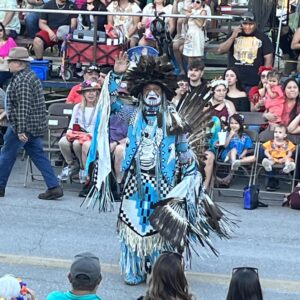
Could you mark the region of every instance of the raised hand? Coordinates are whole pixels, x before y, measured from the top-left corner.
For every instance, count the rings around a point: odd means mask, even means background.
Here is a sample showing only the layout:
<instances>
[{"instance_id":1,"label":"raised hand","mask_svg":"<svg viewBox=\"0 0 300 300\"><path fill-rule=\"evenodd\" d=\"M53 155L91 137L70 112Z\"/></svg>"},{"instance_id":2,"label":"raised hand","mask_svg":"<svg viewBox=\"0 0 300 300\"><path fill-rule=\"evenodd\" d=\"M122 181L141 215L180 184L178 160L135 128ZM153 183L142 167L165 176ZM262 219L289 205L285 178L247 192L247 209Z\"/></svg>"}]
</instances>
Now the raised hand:
<instances>
[{"instance_id":1,"label":"raised hand","mask_svg":"<svg viewBox=\"0 0 300 300\"><path fill-rule=\"evenodd\" d=\"M120 74L125 73L127 70L129 65L128 62L128 57L127 52L125 52L121 51L115 59L114 70L115 73Z\"/></svg>"}]
</instances>

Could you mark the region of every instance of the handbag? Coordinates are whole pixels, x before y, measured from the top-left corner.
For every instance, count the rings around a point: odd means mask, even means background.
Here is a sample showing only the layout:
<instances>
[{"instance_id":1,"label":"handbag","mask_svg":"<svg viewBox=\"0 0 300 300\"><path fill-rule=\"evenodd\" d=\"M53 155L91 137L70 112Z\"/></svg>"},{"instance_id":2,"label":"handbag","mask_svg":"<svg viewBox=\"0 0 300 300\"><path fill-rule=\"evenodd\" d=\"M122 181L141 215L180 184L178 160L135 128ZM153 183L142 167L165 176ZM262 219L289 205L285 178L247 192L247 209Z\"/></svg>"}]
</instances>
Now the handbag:
<instances>
[{"instance_id":1,"label":"handbag","mask_svg":"<svg viewBox=\"0 0 300 300\"><path fill-rule=\"evenodd\" d=\"M283 202L282 206L289 206L290 208L300 210L300 187L298 186L296 186L292 193L289 194L286 198L287 200Z\"/></svg>"},{"instance_id":2,"label":"handbag","mask_svg":"<svg viewBox=\"0 0 300 300\"><path fill-rule=\"evenodd\" d=\"M263 203L260 201L259 200L259 186L257 185L253 185L249 186L246 186L244 189L243 197L244 201L244 209L251 210L255 209L258 207L268 207L268 205Z\"/></svg>"}]
</instances>

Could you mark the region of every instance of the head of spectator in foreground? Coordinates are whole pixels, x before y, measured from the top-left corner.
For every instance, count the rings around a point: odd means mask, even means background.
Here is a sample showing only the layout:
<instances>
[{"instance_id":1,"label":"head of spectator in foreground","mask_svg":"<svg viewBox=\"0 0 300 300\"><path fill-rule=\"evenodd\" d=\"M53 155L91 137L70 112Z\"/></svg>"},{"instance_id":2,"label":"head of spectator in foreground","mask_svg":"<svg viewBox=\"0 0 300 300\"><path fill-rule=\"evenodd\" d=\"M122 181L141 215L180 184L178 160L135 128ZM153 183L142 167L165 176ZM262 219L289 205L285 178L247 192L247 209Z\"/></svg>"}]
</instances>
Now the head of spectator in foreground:
<instances>
[{"instance_id":1,"label":"head of spectator in foreground","mask_svg":"<svg viewBox=\"0 0 300 300\"><path fill-rule=\"evenodd\" d=\"M6 58L8 62L10 72L13 73L19 72L19 71L24 69L28 67L29 63L29 62L33 60L32 57L30 57L27 49L23 47L16 47L11 49L7 58Z\"/></svg>"},{"instance_id":2,"label":"head of spectator in foreground","mask_svg":"<svg viewBox=\"0 0 300 300\"><path fill-rule=\"evenodd\" d=\"M5 27L1 21L0 23L0 41L4 41L8 40L8 37L6 33Z\"/></svg>"},{"instance_id":3,"label":"head of spectator in foreground","mask_svg":"<svg viewBox=\"0 0 300 300\"><path fill-rule=\"evenodd\" d=\"M238 70L234 67L230 67L226 69L223 75L223 79L227 81L228 85L228 87L234 87L234 86L240 91L244 91L244 89L242 85L242 83L240 79Z\"/></svg>"},{"instance_id":4,"label":"head of spectator in foreground","mask_svg":"<svg viewBox=\"0 0 300 300\"><path fill-rule=\"evenodd\" d=\"M257 268L243 267L238 268L234 268L232 272L232 276L226 300L263 300L262 291L259 279L258 272Z\"/></svg>"},{"instance_id":5,"label":"head of spectator in foreground","mask_svg":"<svg viewBox=\"0 0 300 300\"><path fill-rule=\"evenodd\" d=\"M203 61L200 59L193 59L190 63L188 67L188 71L187 75L190 81L190 85L192 86L196 86L199 85L204 74L204 70L205 66Z\"/></svg>"},{"instance_id":6,"label":"head of spectator in foreground","mask_svg":"<svg viewBox=\"0 0 300 300\"><path fill-rule=\"evenodd\" d=\"M242 30L245 35L250 35L254 33L257 28L257 26L254 15L253 13L248 11L249 12L245 12L241 18L241 26Z\"/></svg>"},{"instance_id":7,"label":"head of spectator in foreground","mask_svg":"<svg viewBox=\"0 0 300 300\"><path fill-rule=\"evenodd\" d=\"M87 80L83 82L82 81L80 88L81 89L77 92L83 95L83 98L81 104L83 109L86 107L95 107L97 104L101 87L100 86L98 82Z\"/></svg>"},{"instance_id":8,"label":"head of spectator in foreground","mask_svg":"<svg viewBox=\"0 0 300 300\"><path fill-rule=\"evenodd\" d=\"M92 81L96 82L98 80L99 74L100 73L99 68L95 65L90 65L84 69L84 77L83 75L84 81Z\"/></svg>"},{"instance_id":9,"label":"head of spectator in foreground","mask_svg":"<svg viewBox=\"0 0 300 300\"><path fill-rule=\"evenodd\" d=\"M188 300L192 299L192 295L188 292L188 284L184 272L184 266L183 257L179 253L171 252L163 252L157 260L154 265L149 283L149 287L144 300L154 300L173 299Z\"/></svg>"},{"instance_id":10,"label":"head of spectator in foreground","mask_svg":"<svg viewBox=\"0 0 300 300\"><path fill-rule=\"evenodd\" d=\"M84 252L76 255L70 269L68 276L68 278L72 286L72 293L77 294L82 294L82 292L87 292L84 294L95 294L98 287L102 279L101 270L99 259L93 254L89 252Z\"/></svg>"}]
</instances>

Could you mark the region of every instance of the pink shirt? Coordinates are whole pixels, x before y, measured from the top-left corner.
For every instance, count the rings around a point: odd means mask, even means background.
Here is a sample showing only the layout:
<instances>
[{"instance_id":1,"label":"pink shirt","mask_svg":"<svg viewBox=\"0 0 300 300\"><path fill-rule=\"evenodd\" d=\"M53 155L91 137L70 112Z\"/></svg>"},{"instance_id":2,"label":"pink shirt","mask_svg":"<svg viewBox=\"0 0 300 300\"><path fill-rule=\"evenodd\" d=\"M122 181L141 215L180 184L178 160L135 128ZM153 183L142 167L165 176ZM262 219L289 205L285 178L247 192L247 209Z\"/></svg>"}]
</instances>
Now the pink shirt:
<instances>
[{"instance_id":1,"label":"pink shirt","mask_svg":"<svg viewBox=\"0 0 300 300\"><path fill-rule=\"evenodd\" d=\"M271 88L273 93L277 93L277 97L273 98L271 98L267 91L265 94L265 107L268 112L270 112L276 116L277 118L275 122L276 123L281 123L282 120L281 119L283 113L285 100L284 94L282 89L280 85L276 85L278 86L274 86Z\"/></svg>"},{"instance_id":2,"label":"pink shirt","mask_svg":"<svg viewBox=\"0 0 300 300\"><path fill-rule=\"evenodd\" d=\"M8 56L10 49L11 49L17 46L17 45L14 40L10 37L9 37L5 44L1 47L0 48L0 57L4 58Z\"/></svg>"},{"instance_id":3,"label":"pink shirt","mask_svg":"<svg viewBox=\"0 0 300 300\"><path fill-rule=\"evenodd\" d=\"M83 98L82 94L78 93L79 89L80 91L81 85L82 84L80 84L73 86L67 97L66 103L72 103L77 104L81 102Z\"/></svg>"}]
</instances>

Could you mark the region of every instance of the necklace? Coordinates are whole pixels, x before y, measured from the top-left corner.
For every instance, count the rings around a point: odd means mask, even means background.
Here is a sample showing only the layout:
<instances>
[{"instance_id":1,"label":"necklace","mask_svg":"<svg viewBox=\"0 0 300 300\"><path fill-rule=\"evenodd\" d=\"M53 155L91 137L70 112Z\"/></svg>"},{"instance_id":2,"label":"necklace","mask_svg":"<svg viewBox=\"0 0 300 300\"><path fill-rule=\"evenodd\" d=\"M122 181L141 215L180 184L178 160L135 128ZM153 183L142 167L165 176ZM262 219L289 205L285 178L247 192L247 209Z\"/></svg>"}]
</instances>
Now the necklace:
<instances>
[{"instance_id":1,"label":"necklace","mask_svg":"<svg viewBox=\"0 0 300 300\"><path fill-rule=\"evenodd\" d=\"M62 6L60 6L56 1L56 5L59 10L63 10L65 8L66 4L67 3L62 4Z\"/></svg>"}]
</instances>

